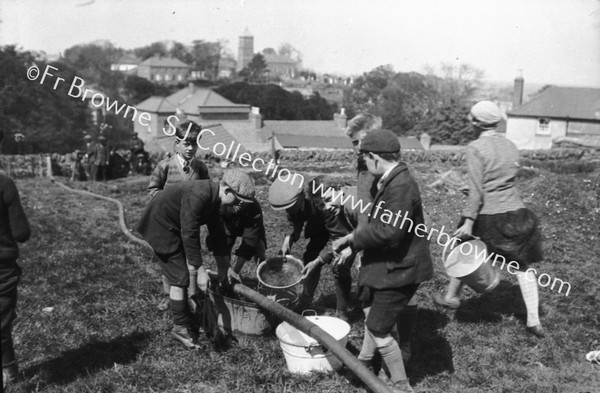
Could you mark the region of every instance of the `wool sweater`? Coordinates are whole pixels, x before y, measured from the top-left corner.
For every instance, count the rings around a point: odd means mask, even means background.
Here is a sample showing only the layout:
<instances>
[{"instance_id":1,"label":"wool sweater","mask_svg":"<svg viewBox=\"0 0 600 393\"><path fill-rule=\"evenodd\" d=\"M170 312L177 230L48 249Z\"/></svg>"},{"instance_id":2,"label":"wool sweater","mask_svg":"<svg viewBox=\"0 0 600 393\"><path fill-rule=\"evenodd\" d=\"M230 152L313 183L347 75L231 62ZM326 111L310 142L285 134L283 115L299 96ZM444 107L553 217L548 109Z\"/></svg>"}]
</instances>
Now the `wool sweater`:
<instances>
[{"instance_id":1,"label":"wool sweater","mask_svg":"<svg viewBox=\"0 0 600 393\"><path fill-rule=\"evenodd\" d=\"M463 216L475 220L479 214L498 214L517 210L525 207L515 186L515 181L518 168L519 153L514 143L502 135L492 131L488 131L481 134L480 138L468 144L466 152L466 161L468 169L468 177L469 197L466 206L463 211Z\"/></svg>"},{"instance_id":2,"label":"wool sweater","mask_svg":"<svg viewBox=\"0 0 600 393\"><path fill-rule=\"evenodd\" d=\"M189 172L185 173L177 155L175 155L161 161L154 170L147 188L152 196L153 196L159 191L170 185L176 184L184 181L195 180L209 180L210 178L207 166L201 161L195 158L190 161Z\"/></svg>"},{"instance_id":3,"label":"wool sweater","mask_svg":"<svg viewBox=\"0 0 600 393\"><path fill-rule=\"evenodd\" d=\"M21 204L19 194L15 184L9 177L0 174L0 261L5 260L14 260L18 258L19 252L17 242L24 242L29 239L31 233L30 226Z\"/></svg>"}]
</instances>

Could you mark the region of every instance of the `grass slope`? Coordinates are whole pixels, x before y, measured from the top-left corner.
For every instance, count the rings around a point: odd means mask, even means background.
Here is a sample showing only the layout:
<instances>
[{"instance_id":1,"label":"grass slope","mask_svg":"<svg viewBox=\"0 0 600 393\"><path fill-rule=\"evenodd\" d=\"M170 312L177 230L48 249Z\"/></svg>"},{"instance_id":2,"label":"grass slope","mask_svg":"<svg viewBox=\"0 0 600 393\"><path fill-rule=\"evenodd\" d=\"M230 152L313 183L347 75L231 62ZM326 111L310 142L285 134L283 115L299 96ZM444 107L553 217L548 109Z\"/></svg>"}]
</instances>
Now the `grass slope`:
<instances>
[{"instance_id":1,"label":"grass slope","mask_svg":"<svg viewBox=\"0 0 600 393\"><path fill-rule=\"evenodd\" d=\"M162 295L158 275L150 273L155 266L147 251L129 241L118 229L116 208L111 203L66 192L48 180L20 180L18 184L33 228L33 238L22 247L21 263L24 273L19 294L19 316L14 329L20 366L37 392L362 392L366 389L349 381L347 372L299 376L287 373L283 354L275 337L254 338L242 337L227 351L215 352L205 339L202 351L189 353L169 339L170 317L155 308ZM541 217L546 259L535 266L539 271L569 281L573 287L569 297L540 287L542 321L550 337L540 341L524 333L525 310L516 280L504 272L504 280L496 291L482 296L466 290L462 307L456 312L437 309L429 298L430 293L443 291L448 281L440 267L441 247L431 244L436 263L436 277L419 290L419 320L414 339L414 355L407 370L417 392L600 392L600 367L584 361L586 351L600 349L599 282L599 222L592 179L598 174L560 175L536 170L518 182L526 203ZM424 203L437 228L454 228L464 200L459 194L452 195L425 188L437 175L430 165L416 165L411 168L422 189ZM132 229L147 200L144 177L103 183L73 185L116 198L125 203L127 220ZM258 197L263 204L271 255L275 253L287 227L285 216L266 207L268 184L260 178ZM324 269L315 307L320 310L336 307L331 271ZM359 348L363 321L360 309L353 314L351 342ZM254 266L246 266L244 273L252 276ZM349 179L354 178L351 168L343 173ZM304 240L293 249L299 254Z\"/></svg>"}]
</instances>

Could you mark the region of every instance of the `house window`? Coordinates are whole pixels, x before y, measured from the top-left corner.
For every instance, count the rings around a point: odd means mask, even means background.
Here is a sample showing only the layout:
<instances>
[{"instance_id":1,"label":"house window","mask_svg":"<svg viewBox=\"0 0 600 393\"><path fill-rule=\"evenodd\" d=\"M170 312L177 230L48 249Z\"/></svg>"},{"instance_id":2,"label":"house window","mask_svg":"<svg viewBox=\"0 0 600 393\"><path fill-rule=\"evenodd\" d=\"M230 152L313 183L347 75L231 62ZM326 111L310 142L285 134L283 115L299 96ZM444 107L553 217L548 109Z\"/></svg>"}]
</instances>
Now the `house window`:
<instances>
[{"instance_id":1,"label":"house window","mask_svg":"<svg viewBox=\"0 0 600 393\"><path fill-rule=\"evenodd\" d=\"M183 77L180 73L178 76L178 80L181 81L183 80Z\"/></svg>"},{"instance_id":2,"label":"house window","mask_svg":"<svg viewBox=\"0 0 600 393\"><path fill-rule=\"evenodd\" d=\"M539 118L538 121L536 133L538 135L551 135L550 120L549 118Z\"/></svg>"},{"instance_id":3,"label":"house window","mask_svg":"<svg viewBox=\"0 0 600 393\"><path fill-rule=\"evenodd\" d=\"M165 81L169 81L171 80L171 76L170 74L166 74L165 77Z\"/></svg>"}]
</instances>

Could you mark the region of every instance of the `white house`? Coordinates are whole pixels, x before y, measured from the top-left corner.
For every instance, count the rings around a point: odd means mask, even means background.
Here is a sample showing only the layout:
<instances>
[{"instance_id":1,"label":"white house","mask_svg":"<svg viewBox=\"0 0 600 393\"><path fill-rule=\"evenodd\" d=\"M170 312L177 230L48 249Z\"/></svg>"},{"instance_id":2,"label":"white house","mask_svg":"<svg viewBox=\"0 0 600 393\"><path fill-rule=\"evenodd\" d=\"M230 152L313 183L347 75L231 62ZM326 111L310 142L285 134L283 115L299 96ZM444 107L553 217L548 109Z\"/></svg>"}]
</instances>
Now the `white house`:
<instances>
[{"instance_id":1,"label":"white house","mask_svg":"<svg viewBox=\"0 0 600 393\"><path fill-rule=\"evenodd\" d=\"M507 113L507 124L506 137L515 143L519 149L551 149L554 139L562 137L571 137L585 139L600 139L600 89L596 88L568 87L559 87L551 86L526 103L515 107Z\"/></svg>"}]
</instances>

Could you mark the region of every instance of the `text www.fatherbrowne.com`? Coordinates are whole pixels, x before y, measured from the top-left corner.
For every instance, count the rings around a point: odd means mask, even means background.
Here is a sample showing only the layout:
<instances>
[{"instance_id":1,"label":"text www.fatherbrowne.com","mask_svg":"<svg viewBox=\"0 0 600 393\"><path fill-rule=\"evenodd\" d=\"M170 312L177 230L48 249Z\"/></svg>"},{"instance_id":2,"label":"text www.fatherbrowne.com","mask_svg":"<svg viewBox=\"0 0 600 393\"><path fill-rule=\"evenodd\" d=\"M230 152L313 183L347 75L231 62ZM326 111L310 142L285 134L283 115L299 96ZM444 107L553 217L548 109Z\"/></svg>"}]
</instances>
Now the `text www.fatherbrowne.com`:
<instances>
[{"instance_id":1,"label":"text www.fatherbrowne.com","mask_svg":"<svg viewBox=\"0 0 600 393\"><path fill-rule=\"evenodd\" d=\"M420 223L415 226L413 221L408 217L409 212L399 210L395 213L383 207L386 201L379 201L373 209L371 201L366 203L361 199L355 199L354 195L330 188L326 189L323 183L311 182L313 195L319 193L322 198L330 198L332 202L336 202L362 214L366 214L372 219L378 218L382 222L402 230L407 226L406 232L414 232L415 236L426 237L430 241L437 231L436 241L441 246L454 248L459 239L450 235L444 231L444 225L439 229L431 227L427 228L424 223ZM504 256L492 252L488 253L486 249L479 250L469 242L462 242L458 247L460 252L464 255L475 255L477 259L487 263L491 261L491 265L495 268L498 263L500 271L505 268L511 274L517 274L520 266L516 260L508 262ZM571 283L558 278L553 278L548 274L544 273L538 276L535 268L528 268L525 272L531 272L536 275L538 284L542 287L549 287L552 291L559 284L557 292L561 294L564 286L566 289L565 296L569 296L571 289Z\"/></svg>"}]
</instances>

